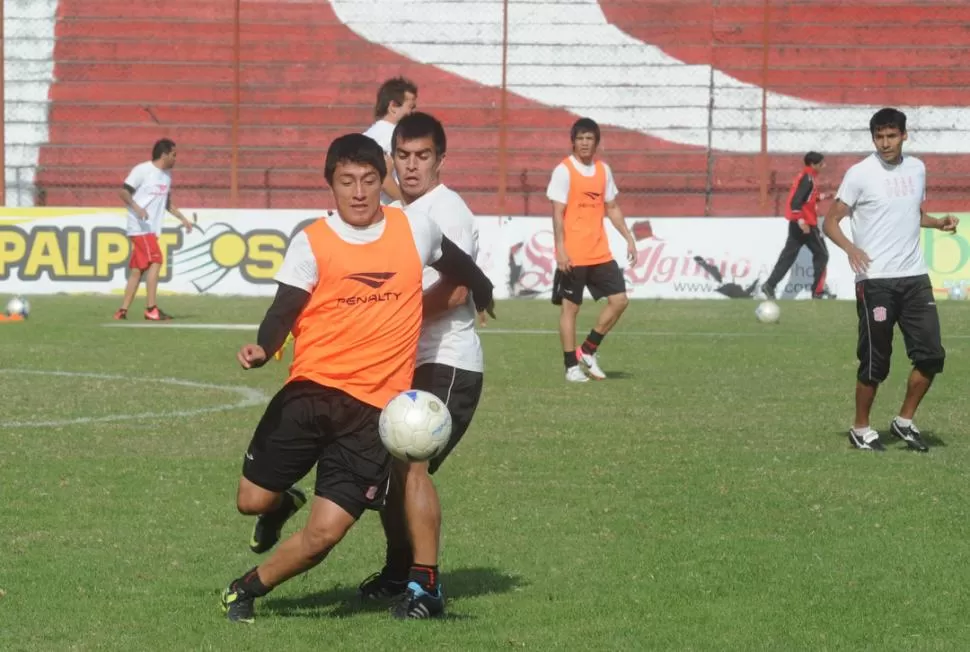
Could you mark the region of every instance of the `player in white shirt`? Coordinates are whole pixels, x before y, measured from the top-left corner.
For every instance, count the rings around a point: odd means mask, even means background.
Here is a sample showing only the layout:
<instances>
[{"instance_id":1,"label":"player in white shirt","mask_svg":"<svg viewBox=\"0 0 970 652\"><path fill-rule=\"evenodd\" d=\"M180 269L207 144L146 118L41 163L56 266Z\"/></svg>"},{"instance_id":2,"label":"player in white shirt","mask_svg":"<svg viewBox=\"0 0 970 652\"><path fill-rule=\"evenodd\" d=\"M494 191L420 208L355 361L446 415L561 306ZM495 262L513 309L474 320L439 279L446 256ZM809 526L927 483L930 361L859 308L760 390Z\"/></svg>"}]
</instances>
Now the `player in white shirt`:
<instances>
[{"instance_id":1,"label":"player in white shirt","mask_svg":"<svg viewBox=\"0 0 970 652\"><path fill-rule=\"evenodd\" d=\"M385 568L361 583L360 594L363 599L380 599L401 595L393 613L397 618L427 618L443 614L444 602L438 578L438 554L441 520L441 507L431 475L438 469L470 425L482 392L484 364L481 344L475 328L476 310L466 289L443 277L433 268L424 269L424 320L420 336L413 387L434 393L445 402L452 416L452 434L447 448L430 462L395 463L392 486L382 520L387 541ZM403 208L408 216L428 219L439 226L445 236L473 258L477 257L478 235L473 214L458 194L439 182L439 173L446 151L446 136L440 121L425 113L413 113L401 120L395 129L393 159L398 174L403 200L391 205Z\"/></svg>"},{"instance_id":2,"label":"player in white shirt","mask_svg":"<svg viewBox=\"0 0 970 652\"><path fill-rule=\"evenodd\" d=\"M926 171L923 162L901 152L907 137L905 114L893 108L884 108L873 115L869 129L877 152L849 168L826 216L823 231L833 242L847 253L850 265L856 275L857 310L859 321L857 356L859 360L855 398L855 421L848 434L851 444L860 450L885 451L877 431L870 427L870 413L879 384L888 377L895 324L899 325L913 367L901 409L890 425L890 433L907 443L910 449L925 452L929 449L913 422L915 412L937 374L943 370L945 354L941 341L940 324L932 287L920 246L920 228L932 228L955 234L959 219L949 215L941 219L930 217L924 208ZM851 215L852 241L841 231L840 221Z\"/></svg>"},{"instance_id":3,"label":"player in white shirt","mask_svg":"<svg viewBox=\"0 0 970 652\"><path fill-rule=\"evenodd\" d=\"M163 259L158 240L166 212L170 212L181 221L187 233L192 231L192 224L173 203L171 197L172 178L171 171L175 165L177 156L176 144L168 138L157 141L153 146L152 160L136 165L126 178L120 195L127 208L127 232L131 246L130 272L121 307L114 315L115 320L127 320L127 313L144 274L146 281L146 309L144 315L145 320L167 320L172 318L159 309L156 303L157 288Z\"/></svg>"},{"instance_id":4,"label":"player in white shirt","mask_svg":"<svg viewBox=\"0 0 970 652\"><path fill-rule=\"evenodd\" d=\"M375 111L376 121L363 133L380 145L384 151L389 172L383 186L381 198L381 203L386 205L402 198L392 163L392 137L395 127L401 119L414 111L416 107L418 89L414 83L402 77L397 77L385 81L378 90Z\"/></svg>"}]
</instances>

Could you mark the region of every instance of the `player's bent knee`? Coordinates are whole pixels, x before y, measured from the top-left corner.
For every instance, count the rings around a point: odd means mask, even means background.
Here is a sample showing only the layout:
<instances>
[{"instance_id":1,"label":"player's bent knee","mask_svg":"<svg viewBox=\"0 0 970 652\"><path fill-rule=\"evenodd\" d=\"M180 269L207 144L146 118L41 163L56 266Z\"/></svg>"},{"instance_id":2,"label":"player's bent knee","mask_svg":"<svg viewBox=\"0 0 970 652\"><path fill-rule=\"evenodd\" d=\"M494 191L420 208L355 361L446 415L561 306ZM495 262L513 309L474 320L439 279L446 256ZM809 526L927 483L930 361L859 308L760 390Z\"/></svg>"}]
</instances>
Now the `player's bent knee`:
<instances>
[{"instance_id":1,"label":"player's bent knee","mask_svg":"<svg viewBox=\"0 0 970 652\"><path fill-rule=\"evenodd\" d=\"M620 312L624 311L629 304L629 297L624 293L612 295L607 299L608 303L615 311Z\"/></svg>"},{"instance_id":2,"label":"player's bent knee","mask_svg":"<svg viewBox=\"0 0 970 652\"><path fill-rule=\"evenodd\" d=\"M327 554L343 537L347 530L340 525L328 522L320 523L308 522L303 531L303 539L304 551L308 557L318 558Z\"/></svg>"},{"instance_id":3,"label":"player's bent knee","mask_svg":"<svg viewBox=\"0 0 970 652\"><path fill-rule=\"evenodd\" d=\"M932 377L942 372L944 367L944 357L925 360L918 360L913 363L914 367L927 377Z\"/></svg>"},{"instance_id":4,"label":"player's bent knee","mask_svg":"<svg viewBox=\"0 0 970 652\"><path fill-rule=\"evenodd\" d=\"M279 492L273 492L262 488L243 477L240 482L239 488L237 494L237 509L241 514L250 515L257 515L266 513L271 510L279 495Z\"/></svg>"}]
</instances>

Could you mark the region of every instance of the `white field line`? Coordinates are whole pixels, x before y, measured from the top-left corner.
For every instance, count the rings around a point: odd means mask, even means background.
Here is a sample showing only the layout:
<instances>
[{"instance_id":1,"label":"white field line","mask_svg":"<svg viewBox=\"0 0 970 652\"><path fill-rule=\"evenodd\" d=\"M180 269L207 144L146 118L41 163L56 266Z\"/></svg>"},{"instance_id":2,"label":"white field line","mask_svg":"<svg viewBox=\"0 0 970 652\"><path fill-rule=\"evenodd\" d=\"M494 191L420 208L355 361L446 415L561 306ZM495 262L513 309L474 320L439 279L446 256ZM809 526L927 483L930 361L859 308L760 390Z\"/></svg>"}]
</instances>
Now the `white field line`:
<instances>
[{"instance_id":1,"label":"white field line","mask_svg":"<svg viewBox=\"0 0 970 652\"><path fill-rule=\"evenodd\" d=\"M239 397L237 401L209 407L183 410L158 411L109 415L98 417L82 417L71 419L35 421L0 421L0 429L39 427L54 427L98 423L151 419L192 417L212 413L248 407L264 403L268 398L262 391L249 387L233 385L220 385L170 378L137 377L124 375L78 372L6 368L0 368L0 373L19 375L53 376L84 379L134 381L184 387L201 390L211 390L234 393Z\"/></svg>"}]
</instances>

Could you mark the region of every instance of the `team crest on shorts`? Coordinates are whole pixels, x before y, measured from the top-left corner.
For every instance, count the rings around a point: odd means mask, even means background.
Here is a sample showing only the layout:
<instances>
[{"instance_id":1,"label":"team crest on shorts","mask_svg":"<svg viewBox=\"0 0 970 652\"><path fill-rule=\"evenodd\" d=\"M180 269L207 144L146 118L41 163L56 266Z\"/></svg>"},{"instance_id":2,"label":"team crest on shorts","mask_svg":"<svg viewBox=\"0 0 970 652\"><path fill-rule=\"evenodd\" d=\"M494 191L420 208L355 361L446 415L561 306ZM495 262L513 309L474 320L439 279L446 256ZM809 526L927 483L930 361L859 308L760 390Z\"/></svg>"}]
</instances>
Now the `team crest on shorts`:
<instances>
[{"instance_id":1,"label":"team crest on shorts","mask_svg":"<svg viewBox=\"0 0 970 652\"><path fill-rule=\"evenodd\" d=\"M873 309L873 317L874 321L878 322L882 322L886 321L887 317L887 311L885 307L879 306Z\"/></svg>"},{"instance_id":2,"label":"team crest on shorts","mask_svg":"<svg viewBox=\"0 0 970 652\"><path fill-rule=\"evenodd\" d=\"M372 486L368 488L368 489L365 495L367 500L374 500L377 493L377 486Z\"/></svg>"}]
</instances>

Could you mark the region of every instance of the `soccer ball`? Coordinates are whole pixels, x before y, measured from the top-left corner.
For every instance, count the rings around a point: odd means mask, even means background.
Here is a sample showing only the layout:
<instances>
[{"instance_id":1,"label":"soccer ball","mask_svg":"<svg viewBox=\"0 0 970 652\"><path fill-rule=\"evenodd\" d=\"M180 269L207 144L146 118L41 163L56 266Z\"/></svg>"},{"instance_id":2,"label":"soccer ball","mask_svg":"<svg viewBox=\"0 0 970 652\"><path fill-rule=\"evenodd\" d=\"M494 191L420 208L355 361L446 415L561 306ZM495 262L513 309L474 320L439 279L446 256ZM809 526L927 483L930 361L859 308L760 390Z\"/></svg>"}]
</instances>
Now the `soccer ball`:
<instances>
[{"instance_id":1,"label":"soccer ball","mask_svg":"<svg viewBox=\"0 0 970 652\"><path fill-rule=\"evenodd\" d=\"M779 321L780 317L780 309L778 305L772 301L764 301L759 304L755 312L758 321L765 323L775 323Z\"/></svg>"},{"instance_id":2,"label":"soccer ball","mask_svg":"<svg viewBox=\"0 0 970 652\"><path fill-rule=\"evenodd\" d=\"M393 456L404 461L423 461L431 459L440 453L448 443L452 429L452 419L447 406L436 396L429 392L412 389L397 395L386 405L381 414L379 422L380 437L384 445Z\"/></svg>"},{"instance_id":3,"label":"soccer ball","mask_svg":"<svg viewBox=\"0 0 970 652\"><path fill-rule=\"evenodd\" d=\"M6 316L11 317L19 316L17 317L28 318L30 311L30 305L28 299L21 297L14 297L7 302L6 309Z\"/></svg>"}]
</instances>

